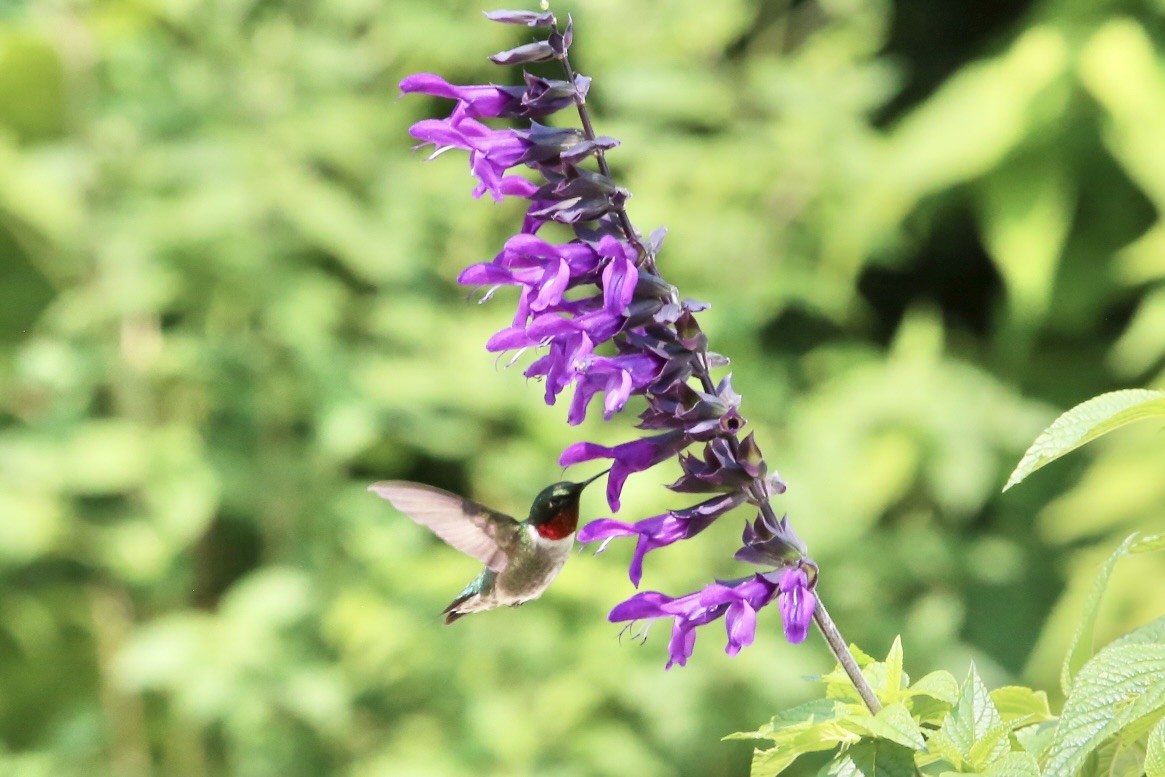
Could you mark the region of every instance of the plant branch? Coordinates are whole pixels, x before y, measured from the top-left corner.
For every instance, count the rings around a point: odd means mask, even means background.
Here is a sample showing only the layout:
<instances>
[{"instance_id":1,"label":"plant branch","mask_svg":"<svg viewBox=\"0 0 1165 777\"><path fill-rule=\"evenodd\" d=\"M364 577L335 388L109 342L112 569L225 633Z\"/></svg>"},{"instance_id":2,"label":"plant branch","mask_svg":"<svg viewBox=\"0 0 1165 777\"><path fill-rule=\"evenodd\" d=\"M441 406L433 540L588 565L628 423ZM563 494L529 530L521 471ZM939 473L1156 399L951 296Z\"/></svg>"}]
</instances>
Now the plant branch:
<instances>
[{"instance_id":1,"label":"plant branch","mask_svg":"<svg viewBox=\"0 0 1165 777\"><path fill-rule=\"evenodd\" d=\"M826 609L819 595L813 617L814 621L830 649L846 672L871 714L876 714L882 707L873 690L862 674L844 639Z\"/></svg>"},{"instance_id":2,"label":"plant branch","mask_svg":"<svg viewBox=\"0 0 1165 777\"><path fill-rule=\"evenodd\" d=\"M654 257L650 255L640 240L638 234L635 230L623 205L619 204L614 209L621 228L630 242L636 247L644 262L654 269ZM582 96L576 93L575 102L585 138L592 141L597 138L585 100ZM609 180L614 180L603 149L597 149L595 154L600 172ZM564 53L560 60L565 72L568 81L573 84L575 80L575 74L569 60L569 55Z\"/></svg>"}]
</instances>

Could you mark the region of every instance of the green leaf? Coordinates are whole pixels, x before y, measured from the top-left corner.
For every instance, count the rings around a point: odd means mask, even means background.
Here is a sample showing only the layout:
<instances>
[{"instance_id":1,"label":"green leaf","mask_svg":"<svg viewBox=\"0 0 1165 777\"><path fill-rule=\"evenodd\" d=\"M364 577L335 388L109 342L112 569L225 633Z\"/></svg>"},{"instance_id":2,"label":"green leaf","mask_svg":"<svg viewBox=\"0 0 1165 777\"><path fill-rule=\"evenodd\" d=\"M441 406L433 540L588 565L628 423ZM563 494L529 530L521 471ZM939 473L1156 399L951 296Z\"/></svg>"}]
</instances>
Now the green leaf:
<instances>
[{"instance_id":1,"label":"green leaf","mask_svg":"<svg viewBox=\"0 0 1165 777\"><path fill-rule=\"evenodd\" d=\"M1050 710L1046 693L1022 686L1005 686L991 691L991 698L1003 719L1012 729L1056 719Z\"/></svg>"},{"instance_id":2,"label":"green leaf","mask_svg":"<svg viewBox=\"0 0 1165 777\"><path fill-rule=\"evenodd\" d=\"M801 753L793 753L782 747L776 747L766 750L754 750L750 771L750 777L770 777L781 773L794 762Z\"/></svg>"},{"instance_id":3,"label":"green leaf","mask_svg":"<svg viewBox=\"0 0 1165 777\"><path fill-rule=\"evenodd\" d=\"M1020 729L1015 732L1015 737L1023 749L1037 759L1041 759L1050 746L1057 726L1051 722L1041 724Z\"/></svg>"},{"instance_id":4,"label":"green leaf","mask_svg":"<svg viewBox=\"0 0 1165 777\"><path fill-rule=\"evenodd\" d=\"M1160 720L1152 731L1148 739L1144 763L1144 769L1147 777L1165 777L1165 720Z\"/></svg>"},{"instance_id":5,"label":"green leaf","mask_svg":"<svg viewBox=\"0 0 1165 777\"><path fill-rule=\"evenodd\" d=\"M776 743L772 749L754 751L751 774L757 777L761 775L768 776L778 774L790 765L801 755L813 752L831 750L843 744L850 744L858 742L860 738L835 720L815 721L811 719L774 731L770 738Z\"/></svg>"},{"instance_id":6,"label":"green leaf","mask_svg":"<svg viewBox=\"0 0 1165 777\"><path fill-rule=\"evenodd\" d=\"M1075 687L1068 698L1044 763L1045 773L1052 775L1073 775L1097 747L1129 724L1160 709L1165 702L1165 644L1117 644L1105 648L1083 666L1075 679Z\"/></svg>"},{"instance_id":7,"label":"green leaf","mask_svg":"<svg viewBox=\"0 0 1165 777\"><path fill-rule=\"evenodd\" d=\"M1109 579L1118 560L1127 553L1138 536L1134 534L1125 539L1106 561L1099 572L1086 601L1080 622L1074 635L1061 670L1060 684L1065 696L1070 695L1072 688L1073 676L1091 655L1093 631L1101 600Z\"/></svg>"},{"instance_id":8,"label":"green leaf","mask_svg":"<svg viewBox=\"0 0 1165 777\"><path fill-rule=\"evenodd\" d=\"M769 723L752 732L736 732L722 737L722 741L733 740L774 738L774 733L793 724L815 721L823 721L836 718L841 714L838 708L843 706L836 702L825 699L817 699L783 711L774 716Z\"/></svg>"},{"instance_id":9,"label":"green leaf","mask_svg":"<svg viewBox=\"0 0 1165 777\"><path fill-rule=\"evenodd\" d=\"M927 674L909 688L909 695L925 695L953 705L957 700L959 692L959 684L952 674L944 670L939 670Z\"/></svg>"},{"instance_id":10,"label":"green leaf","mask_svg":"<svg viewBox=\"0 0 1165 777\"><path fill-rule=\"evenodd\" d=\"M1124 747L1136 743L1147 735L1165 715L1165 707L1131 722L1120 731L1117 739Z\"/></svg>"},{"instance_id":11,"label":"green leaf","mask_svg":"<svg viewBox=\"0 0 1165 777\"><path fill-rule=\"evenodd\" d=\"M1118 736L1107 740L1089 754L1079 772L1082 777L1142 777L1144 773L1143 768L1143 749L1139 747L1131 748L1122 742Z\"/></svg>"},{"instance_id":12,"label":"green leaf","mask_svg":"<svg viewBox=\"0 0 1165 777\"><path fill-rule=\"evenodd\" d=\"M918 724L902 702L897 702L882 708L874 717L867 713L863 716L853 715L847 721L871 736L892 741L915 750L923 749L926 743Z\"/></svg>"},{"instance_id":13,"label":"green leaf","mask_svg":"<svg viewBox=\"0 0 1165 777\"><path fill-rule=\"evenodd\" d=\"M1010 750L1010 741L1011 727L1003 722L989 729L974 742L968 754L968 760L971 766L977 770L985 770L992 766Z\"/></svg>"},{"instance_id":14,"label":"green leaf","mask_svg":"<svg viewBox=\"0 0 1165 777\"><path fill-rule=\"evenodd\" d=\"M1001 757L986 771L986 777L1040 777L1039 765L1035 757L1025 752L1008 752Z\"/></svg>"},{"instance_id":15,"label":"green leaf","mask_svg":"<svg viewBox=\"0 0 1165 777\"><path fill-rule=\"evenodd\" d=\"M908 684L908 679L903 671L903 653L900 636L896 636L889 651L885 662L886 674L880 698L883 704L892 704L898 700L903 686Z\"/></svg>"},{"instance_id":16,"label":"green leaf","mask_svg":"<svg viewBox=\"0 0 1165 777\"><path fill-rule=\"evenodd\" d=\"M1133 543L1129 549L1129 554L1136 554L1152 552L1156 552L1165 549L1165 532L1159 534L1149 535L1139 538Z\"/></svg>"},{"instance_id":17,"label":"green leaf","mask_svg":"<svg viewBox=\"0 0 1165 777\"><path fill-rule=\"evenodd\" d=\"M949 672L939 670L926 675L908 689L905 694L909 700L909 708L916 719L921 723L940 725L957 699L959 691L959 684Z\"/></svg>"},{"instance_id":18,"label":"green leaf","mask_svg":"<svg viewBox=\"0 0 1165 777\"><path fill-rule=\"evenodd\" d=\"M825 695L827 699L843 701L848 703L863 704L861 697L848 675L839 664L833 671L820 677L825 686ZM862 674L873 689L879 688L883 684L885 665L881 662L873 662L861 666Z\"/></svg>"},{"instance_id":19,"label":"green leaf","mask_svg":"<svg viewBox=\"0 0 1165 777\"><path fill-rule=\"evenodd\" d=\"M1165 415L1165 392L1142 389L1129 389L1103 394L1086 401L1065 412L1040 434L1024 455L1004 486L1004 491L1019 483L1036 470L1092 440L1127 423L1144 418Z\"/></svg>"},{"instance_id":20,"label":"green leaf","mask_svg":"<svg viewBox=\"0 0 1165 777\"><path fill-rule=\"evenodd\" d=\"M1147 644L1165 644L1165 615L1113 641L1108 647L1120 645Z\"/></svg>"},{"instance_id":21,"label":"green leaf","mask_svg":"<svg viewBox=\"0 0 1165 777\"><path fill-rule=\"evenodd\" d=\"M916 774L912 749L881 739L864 741L844 751L830 764L826 773L834 777L912 777Z\"/></svg>"},{"instance_id":22,"label":"green leaf","mask_svg":"<svg viewBox=\"0 0 1165 777\"><path fill-rule=\"evenodd\" d=\"M941 755L957 767L969 766L980 769L990 764L1009 749L1008 728L1004 724L1001 716L973 665L963 684L957 703L938 732L933 735L931 741Z\"/></svg>"},{"instance_id":23,"label":"green leaf","mask_svg":"<svg viewBox=\"0 0 1165 777\"><path fill-rule=\"evenodd\" d=\"M770 739L776 746L763 750L755 750L753 756L752 775L771 775L778 774L790 765L800 756L807 753L833 749L842 744L856 743L861 738L844 726L841 721L846 712L846 706L834 701L819 699L781 712L769 723L754 732L742 732L728 735L723 739Z\"/></svg>"}]
</instances>

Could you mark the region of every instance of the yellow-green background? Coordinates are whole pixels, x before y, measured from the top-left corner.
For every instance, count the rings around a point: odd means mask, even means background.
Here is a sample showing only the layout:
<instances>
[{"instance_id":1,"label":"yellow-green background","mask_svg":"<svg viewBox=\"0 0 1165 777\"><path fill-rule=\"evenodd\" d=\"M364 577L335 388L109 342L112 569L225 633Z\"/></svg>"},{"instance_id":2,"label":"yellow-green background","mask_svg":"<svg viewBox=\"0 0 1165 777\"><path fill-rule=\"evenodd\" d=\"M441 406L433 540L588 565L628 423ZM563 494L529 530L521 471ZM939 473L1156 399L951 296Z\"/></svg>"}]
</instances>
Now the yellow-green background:
<instances>
[{"instance_id":1,"label":"yellow-green background","mask_svg":"<svg viewBox=\"0 0 1165 777\"><path fill-rule=\"evenodd\" d=\"M617 638L605 612L628 594L628 544L575 558L542 601L443 627L436 615L476 568L364 490L376 478L424 479L518 513L541 486L558 478L557 453L577 439L630 440L632 415L571 429L535 385L483 352L484 339L510 318L510 291L479 307L452 280L464 264L489 259L520 220L520 204L472 200L465 160L454 153L427 164L409 150L408 124L450 106L421 96L397 100L398 80L428 70L462 83L513 78L484 57L529 39L528 30L485 23L478 3L426 0L5 0L0 3L0 775L45 775L729 775L748 769L748 743L717 741L818 690L804 678L831 666L820 639L786 645L774 610L762 613L755 645L729 660L720 624L702 630L690 666L664 673L667 626L656 627L644 647ZM600 131L624 141L610 156L640 230L671 227L660 267L681 292L714 304L701 318L715 349L729 355L752 429L791 489L780 501L822 566L821 591L846 636L879 656L901 632L912 673L976 664L992 685L1021 680L1054 691L1059 661L1096 563L1130 530L1161 528L1165 498L1165 438L1150 423L1100 441L1001 496L998 490L1029 441L1061 410L1105 389L1159 384L1165 350L1165 11L1162 0L820 0L809 2L583 0L555 7L576 17L576 67L595 78L591 102ZM678 594L747 571L731 561L744 514L649 558L643 586ZM1121 567L1104 610L1107 637L1160 614L1165 602L1163 562L1144 558ZM631 521L688 501L661 488L674 470L632 477L620 517ZM587 517L606 514L598 491L583 498Z\"/></svg>"}]
</instances>

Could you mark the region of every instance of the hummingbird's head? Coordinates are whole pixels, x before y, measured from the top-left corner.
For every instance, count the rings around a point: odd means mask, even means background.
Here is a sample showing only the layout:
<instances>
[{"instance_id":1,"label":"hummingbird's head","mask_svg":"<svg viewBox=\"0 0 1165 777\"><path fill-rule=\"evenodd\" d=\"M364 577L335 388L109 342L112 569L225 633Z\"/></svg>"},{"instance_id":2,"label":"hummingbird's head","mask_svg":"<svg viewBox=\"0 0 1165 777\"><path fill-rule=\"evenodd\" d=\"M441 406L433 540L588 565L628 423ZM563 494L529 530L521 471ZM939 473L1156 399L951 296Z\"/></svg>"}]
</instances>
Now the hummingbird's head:
<instances>
[{"instance_id":1,"label":"hummingbird's head","mask_svg":"<svg viewBox=\"0 0 1165 777\"><path fill-rule=\"evenodd\" d=\"M566 481L555 483L542 490L535 498L530 511L529 520L542 536L551 539L561 539L573 533L577 527L579 500L582 492L586 486L607 472L605 471L581 483Z\"/></svg>"}]
</instances>

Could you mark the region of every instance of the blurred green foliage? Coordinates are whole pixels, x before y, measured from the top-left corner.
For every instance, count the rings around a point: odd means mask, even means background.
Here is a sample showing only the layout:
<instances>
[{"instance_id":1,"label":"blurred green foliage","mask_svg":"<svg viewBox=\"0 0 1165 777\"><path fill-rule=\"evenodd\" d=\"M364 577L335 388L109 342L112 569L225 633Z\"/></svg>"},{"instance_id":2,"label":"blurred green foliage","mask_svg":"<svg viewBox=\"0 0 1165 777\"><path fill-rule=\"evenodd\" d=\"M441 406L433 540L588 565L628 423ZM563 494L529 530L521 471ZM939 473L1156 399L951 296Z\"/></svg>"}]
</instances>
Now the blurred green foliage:
<instances>
[{"instance_id":1,"label":"blurred green foliage","mask_svg":"<svg viewBox=\"0 0 1165 777\"><path fill-rule=\"evenodd\" d=\"M574 560L542 601L441 627L436 614L477 568L364 491L375 478L411 478L453 489L515 512L557 475L557 452L580 438L619 442L632 435L628 418L573 429L516 370L495 366L481 344L509 318L508 297L471 307L452 280L463 265L492 256L519 219L520 205L472 201L465 162L451 154L427 165L409 151L408 124L448 106L397 97L396 82L413 71L438 72L459 83L512 78L484 58L523 40L525 31L485 23L478 4L445 0L10 0L0 5L0 774L178 775L741 774L751 748L717 740L815 692L801 677L830 669L823 645L787 646L773 613L762 617L756 645L730 660L714 628L703 633L690 666L665 673L662 628L643 646L619 642L604 613L628 594L626 545ZM1001 496L998 489L1026 446L1060 410L1113 387L1160 384L1165 345L1165 5L1159 0L1011 0L997 3L848 0L633 3L593 0L554 7L575 14L577 65L596 79L590 96L601 131L624 141L610 156L640 230L671 226L662 268L682 292L714 303L702 319L715 349L727 354L763 448L792 486L782 502L822 567L821 592L847 637L880 656L901 632L916 676L938 668L963 676L972 657L991 687L1014 677L1055 692L1057 670L1096 567L1128 531L1162 528L1165 448L1149 424L1112 435ZM742 571L730 560L741 522L730 517L694 542L651 555L643 585L677 594ZM1165 596L1165 565L1143 557L1116 574L1098 634L1111 636L1155 617ZM642 517L679 504L657 471L629 482L622 517ZM587 495L584 513L602 515L601 497Z\"/></svg>"}]
</instances>

